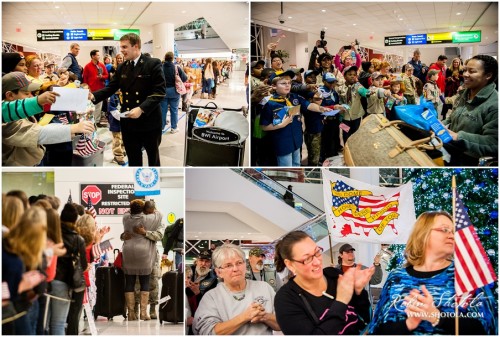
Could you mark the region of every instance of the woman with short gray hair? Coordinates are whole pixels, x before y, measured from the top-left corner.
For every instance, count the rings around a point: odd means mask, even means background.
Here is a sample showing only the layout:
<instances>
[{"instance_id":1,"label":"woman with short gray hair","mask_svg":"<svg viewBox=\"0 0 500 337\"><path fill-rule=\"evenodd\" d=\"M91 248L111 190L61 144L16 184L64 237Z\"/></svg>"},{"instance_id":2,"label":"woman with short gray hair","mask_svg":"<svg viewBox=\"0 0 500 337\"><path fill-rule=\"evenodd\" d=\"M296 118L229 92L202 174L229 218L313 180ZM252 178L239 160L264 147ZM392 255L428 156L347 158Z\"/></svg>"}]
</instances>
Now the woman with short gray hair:
<instances>
[{"instance_id":1,"label":"woman with short gray hair","mask_svg":"<svg viewBox=\"0 0 500 337\"><path fill-rule=\"evenodd\" d=\"M273 330L280 331L274 312L274 299L275 293L271 286L265 282L245 279L246 266L244 253L239 246L231 244L225 244L215 249L212 255L212 259L217 274L223 281L218 284L216 288L209 291L204 295L196 311L193 324L193 330L195 334L202 335L214 334L219 335L271 335Z\"/></svg>"}]
</instances>

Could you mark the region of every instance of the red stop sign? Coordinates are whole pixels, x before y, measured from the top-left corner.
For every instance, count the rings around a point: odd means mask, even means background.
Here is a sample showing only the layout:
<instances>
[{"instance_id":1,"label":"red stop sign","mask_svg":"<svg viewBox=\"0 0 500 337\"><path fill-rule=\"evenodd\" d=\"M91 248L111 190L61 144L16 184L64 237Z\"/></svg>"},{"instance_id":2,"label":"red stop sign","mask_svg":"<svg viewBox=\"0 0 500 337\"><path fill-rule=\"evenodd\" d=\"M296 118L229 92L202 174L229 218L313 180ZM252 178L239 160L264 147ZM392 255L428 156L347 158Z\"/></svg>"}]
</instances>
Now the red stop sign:
<instances>
[{"instance_id":1,"label":"red stop sign","mask_svg":"<svg viewBox=\"0 0 500 337\"><path fill-rule=\"evenodd\" d=\"M102 193L100 189L95 185L87 185L82 191L82 202L88 203L89 196L93 205L94 205L100 202L102 198Z\"/></svg>"}]
</instances>

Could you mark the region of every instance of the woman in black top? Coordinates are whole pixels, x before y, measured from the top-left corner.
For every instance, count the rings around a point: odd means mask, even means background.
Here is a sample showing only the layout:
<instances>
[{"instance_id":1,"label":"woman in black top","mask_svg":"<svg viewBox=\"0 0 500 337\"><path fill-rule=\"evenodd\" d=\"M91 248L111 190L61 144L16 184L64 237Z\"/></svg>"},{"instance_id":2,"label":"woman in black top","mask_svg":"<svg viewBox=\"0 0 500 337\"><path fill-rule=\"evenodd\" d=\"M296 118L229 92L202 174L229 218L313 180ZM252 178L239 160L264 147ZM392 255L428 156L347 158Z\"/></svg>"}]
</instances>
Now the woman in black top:
<instances>
[{"instance_id":1,"label":"woman in black top","mask_svg":"<svg viewBox=\"0 0 500 337\"><path fill-rule=\"evenodd\" d=\"M323 269L322 264L322 250L306 233L299 231L293 231L286 235L276 246L276 267L278 272L284 271L285 265L294 275L277 293L275 299L275 309L277 320L284 334L303 335L361 334L370 320L370 304L367 293L364 287L369 281L374 272L374 267L363 270L359 268L352 268L343 275L331 267Z\"/></svg>"}]
</instances>

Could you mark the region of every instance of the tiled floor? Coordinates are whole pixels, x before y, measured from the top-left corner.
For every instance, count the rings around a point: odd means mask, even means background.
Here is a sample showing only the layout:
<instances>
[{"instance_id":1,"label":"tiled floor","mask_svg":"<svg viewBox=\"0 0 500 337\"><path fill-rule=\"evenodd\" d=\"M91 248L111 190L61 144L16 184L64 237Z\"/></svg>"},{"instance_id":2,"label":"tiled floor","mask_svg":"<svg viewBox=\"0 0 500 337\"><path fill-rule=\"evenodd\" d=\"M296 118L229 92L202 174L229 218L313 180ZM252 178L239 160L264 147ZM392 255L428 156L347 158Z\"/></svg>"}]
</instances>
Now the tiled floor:
<instances>
[{"instance_id":1,"label":"tiled floor","mask_svg":"<svg viewBox=\"0 0 500 337\"><path fill-rule=\"evenodd\" d=\"M223 83L218 85L217 89L218 93L215 100L201 99L199 93L192 98L192 105L203 106L212 101L216 103L218 107L236 109L247 106L244 82L244 71L233 71L230 78ZM185 112L179 110L178 121L178 126L179 132L175 134L171 134L169 129L163 134L160 149L160 161L162 166L177 167L184 165L185 140L186 118ZM103 166L120 166L113 161L113 156L111 148L112 136L107 128L98 128L99 139L106 143L104 154L104 162ZM249 165L250 142L246 141L245 152L244 165ZM147 165L147 157L144 152L144 164Z\"/></svg>"},{"instance_id":2,"label":"tiled floor","mask_svg":"<svg viewBox=\"0 0 500 337\"><path fill-rule=\"evenodd\" d=\"M184 324L182 323L176 324L163 322L160 326L159 320L141 321L134 321L128 322L122 316L117 316L112 320L108 321L106 318L100 317L95 321L98 335L184 335ZM90 331L86 330L79 334L90 335ZM83 321L79 325L83 327Z\"/></svg>"}]
</instances>

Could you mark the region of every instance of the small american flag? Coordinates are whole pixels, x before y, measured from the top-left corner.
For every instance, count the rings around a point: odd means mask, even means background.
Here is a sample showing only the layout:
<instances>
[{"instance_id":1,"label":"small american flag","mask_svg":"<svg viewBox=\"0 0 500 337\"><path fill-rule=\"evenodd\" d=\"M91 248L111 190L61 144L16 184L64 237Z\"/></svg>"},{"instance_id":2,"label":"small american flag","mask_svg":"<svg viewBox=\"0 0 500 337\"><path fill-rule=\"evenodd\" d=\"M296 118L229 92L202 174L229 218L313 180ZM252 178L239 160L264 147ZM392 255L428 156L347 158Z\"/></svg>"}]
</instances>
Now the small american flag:
<instances>
[{"instance_id":1,"label":"small american flag","mask_svg":"<svg viewBox=\"0 0 500 337\"><path fill-rule=\"evenodd\" d=\"M92 250L93 255L96 259L100 257L100 256L108 251L114 250L111 244L110 239L108 239L97 244L93 245Z\"/></svg>"},{"instance_id":2,"label":"small american flag","mask_svg":"<svg viewBox=\"0 0 500 337\"><path fill-rule=\"evenodd\" d=\"M93 217L95 219L97 215L96 211L92 203L90 196L89 195L87 205L87 209L91 214Z\"/></svg>"},{"instance_id":3,"label":"small american flag","mask_svg":"<svg viewBox=\"0 0 500 337\"><path fill-rule=\"evenodd\" d=\"M79 155L85 158L88 157L93 154L102 149L102 147L96 146L92 140L83 134L78 141L77 145L76 146L76 150Z\"/></svg>"},{"instance_id":4,"label":"small american flag","mask_svg":"<svg viewBox=\"0 0 500 337\"><path fill-rule=\"evenodd\" d=\"M369 195L368 196L360 195L356 195L343 197L339 196L332 196L332 205L335 207L339 207L345 204L352 204L357 208L354 212L350 209L346 210L342 215L346 220L352 220L356 226L362 227L365 232L378 227L383 220L390 214L398 211L400 192L399 192L389 197ZM346 184L342 181L337 181L333 190L340 192L346 192L355 190L354 188ZM395 227L391 226L395 231Z\"/></svg>"},{"instance_id":5,"label":"small american flag","mask_svg":"<svg viewBox=\"0 0 500 337\"><path fill-rule=\"evenodd\" d=\"M471 222L464 205L461 199L455 191L456 196L455 213L455 223L456 227L455 238L455 288L457 296L473 291L497 280L497 278L493 269L490 261L479 239L474 227Z\"/></svg>"}]
</instances>

